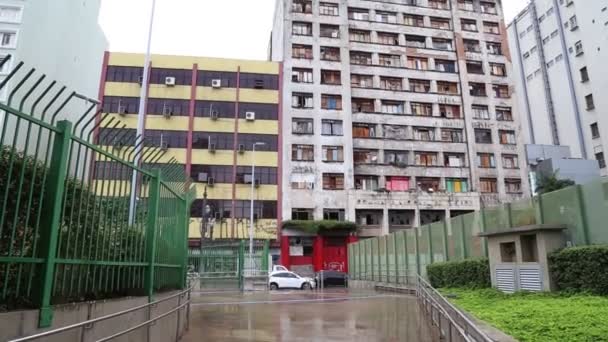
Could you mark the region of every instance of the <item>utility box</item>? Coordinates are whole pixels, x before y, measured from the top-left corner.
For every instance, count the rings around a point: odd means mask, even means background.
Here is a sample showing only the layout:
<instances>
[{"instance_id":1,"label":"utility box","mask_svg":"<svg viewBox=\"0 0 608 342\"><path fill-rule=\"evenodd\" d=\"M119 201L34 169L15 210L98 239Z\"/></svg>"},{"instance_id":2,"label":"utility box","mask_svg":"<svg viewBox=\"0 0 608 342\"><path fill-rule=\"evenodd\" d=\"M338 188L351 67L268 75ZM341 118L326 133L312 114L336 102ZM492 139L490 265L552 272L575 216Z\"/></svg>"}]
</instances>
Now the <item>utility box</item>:
<instances>
[{"instance_id":1,"label":"utility box","mask_svg":"<svg viewBox=\"0 0 608 342\"><path fill-rule=\"evenodd\" d=\"M548 263L548 254L566 246L566 238L563 232L567 227L563 225L531 225L491 232L482 233L478 236L486 237L488 242L489 260L492 286L503 292L510 293L518 291L551 291L555 289L550 277Z\"/></svg>"}]
</instances>

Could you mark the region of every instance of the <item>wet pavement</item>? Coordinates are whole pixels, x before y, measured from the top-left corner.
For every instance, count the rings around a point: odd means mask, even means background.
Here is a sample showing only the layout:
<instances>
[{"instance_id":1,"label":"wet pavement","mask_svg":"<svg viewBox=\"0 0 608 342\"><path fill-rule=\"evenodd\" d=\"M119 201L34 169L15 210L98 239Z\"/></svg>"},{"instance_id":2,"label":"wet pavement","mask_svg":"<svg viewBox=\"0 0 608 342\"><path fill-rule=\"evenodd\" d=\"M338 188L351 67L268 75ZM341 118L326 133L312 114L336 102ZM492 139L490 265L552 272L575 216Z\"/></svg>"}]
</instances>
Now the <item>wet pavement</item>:
<instances>
[{"instance_id":1,"label":"wet pavement","mask_svg":"<svg viewBox=\"0 0 608 342\"><path fill-rule=\"evenodd\" d=\"M282 291L243 293L237 292L193 293L193 300L189 333L182 338L183 342L206 341L393 341L426 342L432 340L427 326L423 321L415 297L363 290L332 289L321 292L313 291Z\"/></svg>"}]
</instances>

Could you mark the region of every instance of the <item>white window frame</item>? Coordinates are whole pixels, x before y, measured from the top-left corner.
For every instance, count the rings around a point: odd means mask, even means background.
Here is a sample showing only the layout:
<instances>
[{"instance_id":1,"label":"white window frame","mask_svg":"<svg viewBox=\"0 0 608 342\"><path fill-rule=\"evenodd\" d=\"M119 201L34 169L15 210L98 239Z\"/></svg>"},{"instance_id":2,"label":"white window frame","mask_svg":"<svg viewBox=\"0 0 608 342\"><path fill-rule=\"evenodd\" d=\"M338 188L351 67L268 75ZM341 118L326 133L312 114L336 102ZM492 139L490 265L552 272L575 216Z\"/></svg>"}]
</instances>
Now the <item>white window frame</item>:
<instances>
[{"instance_id":1,"label":"white window frame","mask_svg":"<svg viewBox=\"0 0 608 342\"><path fill-rule=\"evenodd\" d=\"M17 23L17 24L22 22L24 7L23 5L0 4L0 9L3 8L9 8L18 9L19 13L17 19L13 20L5 20L0 17L0 23Z\"/></svg>"},{"instance_id":2,"label":"white window frame","mask_svg":"<svg viewBox=\"0 0 608 342\"><path fill-rule=\"evenodd\" d=\"M10 29L0 29L0 34L6 34L4 33L14 34L13 44L9 46L4 46L0 45L0 49L15 49L17 48L17 44L19 37L19 32L18 30ZM1 40L3 38L0 38L0 42Z\"/></svg>"}]
</instances>

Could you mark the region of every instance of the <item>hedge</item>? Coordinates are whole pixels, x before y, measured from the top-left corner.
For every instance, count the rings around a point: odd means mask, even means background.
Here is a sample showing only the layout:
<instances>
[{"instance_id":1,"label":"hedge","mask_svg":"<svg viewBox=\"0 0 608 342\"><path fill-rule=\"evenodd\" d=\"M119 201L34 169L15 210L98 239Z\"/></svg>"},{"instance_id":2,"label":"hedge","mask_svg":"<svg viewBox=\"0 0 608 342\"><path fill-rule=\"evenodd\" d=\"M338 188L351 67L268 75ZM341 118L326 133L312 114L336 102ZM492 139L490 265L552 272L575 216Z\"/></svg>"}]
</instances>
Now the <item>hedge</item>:
<instances>
[{"instance_id":1,"label":"hedge","mask_svg":"<svg viewBox=\"0 0 608 342\"><path fill-rule=\"evenodd\" d=\"M428 278L432 286L436 288L486 288L491 287L491 283L489 263L488 259L470 259L470 260L435 263L427 266L427 272Z\"/></svg>"},{"instance_id":2,"label":"hedge","mask_svg":"<svg viewBox=\"0 0 608 342\"><path fill-rule=\"evenodd\" d=\"M283 222L282 229L294 229L306 232L315 234L323 230L339 230L337 229L353 230L357 227L354 222L344 221L322 220L290 220Z\"/></svg>"},{"instance_id":3,"label":"hedge","mask_svg":"<svg viewBox=\"0 0 608 342\"><path fill-rule=\"evenodd\" d=\"M600 295L608 295L608 245L592 245L586 246L568 248L549 254L549 268L553 279L559 290L575 292L587 292Z\"/></svg>"}]
</instances>

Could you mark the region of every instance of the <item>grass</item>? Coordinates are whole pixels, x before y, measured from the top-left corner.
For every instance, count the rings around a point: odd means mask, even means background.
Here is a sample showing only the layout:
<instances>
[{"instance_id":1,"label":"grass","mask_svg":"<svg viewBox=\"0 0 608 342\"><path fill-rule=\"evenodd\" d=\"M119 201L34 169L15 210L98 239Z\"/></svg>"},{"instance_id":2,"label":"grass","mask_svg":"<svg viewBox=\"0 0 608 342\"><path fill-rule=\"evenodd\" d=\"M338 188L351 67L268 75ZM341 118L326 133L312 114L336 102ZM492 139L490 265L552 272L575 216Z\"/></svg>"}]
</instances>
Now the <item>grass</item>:
<instances>
[{"instance_id":1,"label":"grass","mask_svg":"<svg viewBox=\"0 0 608 342\"><path fill-rule=\"evenodd\" d=\"M468 289L441 289L441 293L457 296L449 299L462 309L472 314L476 317L492 325L522 342L575 341L608 341L608 297L581 294L529 293L519 293L511 295L504 294L493 289L472 290Z\"/></svg>"}]
</instances>

